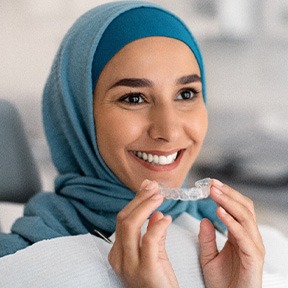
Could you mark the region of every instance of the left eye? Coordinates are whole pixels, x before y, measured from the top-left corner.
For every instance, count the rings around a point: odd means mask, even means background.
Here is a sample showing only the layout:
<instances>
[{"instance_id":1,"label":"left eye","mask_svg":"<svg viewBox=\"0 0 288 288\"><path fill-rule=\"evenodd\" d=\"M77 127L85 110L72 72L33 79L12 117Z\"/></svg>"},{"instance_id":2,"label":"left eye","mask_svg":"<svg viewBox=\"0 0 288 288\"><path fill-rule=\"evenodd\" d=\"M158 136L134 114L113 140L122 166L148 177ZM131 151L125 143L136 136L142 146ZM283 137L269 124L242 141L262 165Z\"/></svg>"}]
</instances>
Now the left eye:
<instances>
[{"instance_id":1,"label":"left eye","mask_svg":"<svg viewBox=\"0 0 288 288\"><path fill-rule=\"evenodd\" d=\"M179 93L176 98L178 100L190 100L194 98L197 93L195 91L188 89L186 90L184 90Z\"/></svg>"},{"instance_id":2,"label":"left eye","mask_svg":"<svg viewBox=\"0 0 288 288\"><path fill-rule=\"evenodd\" d=\"M141 104L145 102L143 98L143 95L139 93L130 93L125 95L119 100L122 102L124 102L128 104L134 105Z\"/></svg>"}]
</instances>

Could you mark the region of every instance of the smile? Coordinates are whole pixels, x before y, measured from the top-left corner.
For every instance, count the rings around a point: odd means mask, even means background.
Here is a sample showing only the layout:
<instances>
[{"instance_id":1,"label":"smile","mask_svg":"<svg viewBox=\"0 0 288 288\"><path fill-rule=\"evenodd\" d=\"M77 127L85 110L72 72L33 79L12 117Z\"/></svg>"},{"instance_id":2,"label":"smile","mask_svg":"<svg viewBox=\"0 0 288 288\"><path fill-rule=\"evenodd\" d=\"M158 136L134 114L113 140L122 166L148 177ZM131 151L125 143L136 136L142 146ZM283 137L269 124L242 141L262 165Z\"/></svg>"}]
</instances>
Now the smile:
<instances>
[{"instance_id":1,"label":"smile","mask_svg":"<svg viewBox=\"0 0 288 288\"><path fill-rule=\"evenodd\" d=\"M178 153L179 152L176 152L172 154L164 156L165 155L155 155L148 153L138 151L134 151L133 154L137 157L143 160L152 164L159 165L167 165L171 164L176 160Z\"/></svg>"}]
</instances>

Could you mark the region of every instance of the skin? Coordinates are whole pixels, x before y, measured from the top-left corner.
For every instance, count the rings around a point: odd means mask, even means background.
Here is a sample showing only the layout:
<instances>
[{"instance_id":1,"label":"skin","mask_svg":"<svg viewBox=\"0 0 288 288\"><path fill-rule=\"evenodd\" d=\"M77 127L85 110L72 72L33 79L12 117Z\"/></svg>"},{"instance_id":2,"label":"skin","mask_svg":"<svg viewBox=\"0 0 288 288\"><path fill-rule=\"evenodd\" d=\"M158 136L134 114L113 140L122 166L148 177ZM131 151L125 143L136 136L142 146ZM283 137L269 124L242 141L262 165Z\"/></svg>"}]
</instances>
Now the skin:
<instances>
[{"instance_id":1,"label":"skin","mask_svg":"<svg viewBox=\"0 0 288 288\"><path fill-rule=\"evenodd\" d=\"M117 215L116 239L109 254L109 262L126 287L178 287L178 282L167 254L165 244L167 230L172 221L170 216L165 216L160 212L154 212L165 199L158 193L158 182L173 187L180 187L200 151L207 129L207 113L201 92L201 81L199 67L191 50L180 41L163 37L150 37L132 42L120 50L107 64L100 75L94 94L94 113L97 142L101 155L108 166L123 183L136 193L135 198ZM211 197L218 204L217 215L228 228L227 242L222 250L218 251L216 245L215 229L209 219L203 219L200 226L199 240L200 248L200 262L203 272L206 287L261 287L265 251L260 233L259 233L252 201L237 191L217 180L212 180ZM168 155L178 152L176 160L168 165L160 165L146 162L135 156L135 150L158 155ZM141 236L141 228L149 217L147 232Z\"/></svg>"},{"instance_id":2,"label":"skin","mask_svg":"<svg viewBox=\"0 0 288 288\"><path fill-rule=\"evenodd\" d=\"M199 67L191 50L183 43L177 40L163 37L149 37L132 42L120 50L105 66L99 78L94 95L94 115L95 119L97 143L100 153L107 165L125 185L137 193L142 182L146 179L151 179L172 187L181 187L186 175L201 149L208 125L206 107L201 93L202 89ZM134 155L132 151L139 151L155 155L169 155L178 152L179 154L177 161L170 165L154 165L140 159ZM137 79L137 81L128 81L123 79Z\"/></svg>"},{"instance_id":3,"label":"skin","mask_svg":"<svg viewBox=\"0 0 288 288\"><path fill-rule=\"evenodd\" d=\"M265 248L257 224L253 201L227 185L225 185L219 181L214 179L212 183L210 194L212 198L219 206L217 210L217 214L219 218L228 228L228 238L222 250L218 251L216 245L216 241L215 230L211 222L207 219L202 220L200 227L199 239L200 247L200 261L204 275L206 287L234 287L238 288L251 287L262 287L262 278L265 252Z\"/></svg>"}]
</instances>

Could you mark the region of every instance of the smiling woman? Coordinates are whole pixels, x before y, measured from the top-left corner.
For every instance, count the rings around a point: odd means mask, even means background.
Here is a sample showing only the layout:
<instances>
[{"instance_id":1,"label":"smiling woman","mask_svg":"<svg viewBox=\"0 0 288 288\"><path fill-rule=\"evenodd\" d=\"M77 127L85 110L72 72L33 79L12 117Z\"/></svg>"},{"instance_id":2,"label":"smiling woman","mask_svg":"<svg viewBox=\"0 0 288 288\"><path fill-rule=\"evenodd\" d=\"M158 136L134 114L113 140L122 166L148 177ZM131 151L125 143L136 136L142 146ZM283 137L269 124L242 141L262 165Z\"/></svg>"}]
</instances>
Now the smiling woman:
<instances>
[{"instance_id":1,"label":"smiling woman","mask_svg":"<svg viewBox=\"0 0 288 288\"><path fill-rule=\"evenodd\" d=\"M140 1L118 1L103 5L89 11L77 20L65 36L56 56L44 90L43 101L43 117L45 130L53 161L59 174L55 182L55 192L38 194L29 201L25 208L24 216L14 223L11 234L0 234L0 255L4 256L26 248L21 255L45 244L44 240L57 238L55 249L71 238L66 236L89 234L101 236L92 242L99 251L97 258L93 253L93 266L105 262L104 269L107 277L104 288L112 281L111 266L118 280L127 287L178 287L178 283L183 286L182 262L188 259L185 272L187 287L195 283L200 287L228 287L261 287L265 251L257 225L252 201L237 191L215 179L211 180L210 198L199 201L178 201L166 199L161 195L158 183L174 188L185 186L185 179L201 148L207 129L206 88L204 67L200 51L192 34L179 18L158 6ZM57 261L71 258L64 248L59 254L54 252ZM69 270L61 273L55 268L56 274L70 279ZM183 249L179 257L171 247ZM105 246L103 239L112 242L113 246ZM173 234L168 233L168 227L172 228ZM222 239L220 247L216 239ZM227 237L223 234L228 227Z\"/></svg>"},{"instance_id":2,"label":"smiling woman","mask_svg":"<svg viewBox=\"0 0 288 288\"><path fill-rule=\"evenodd\" d=\"M137 191L144 179L153 179L171 187L181 187L188 172L200 151L207 129L207 111L202 95L202 88L199 67L194 55L188 46L179 40L163 37L148 37L131 42L119 51L107 64L100 75L94 94L94 109L97 144L101 155L106 163L119 179L133 191ZM177 177L171 176L177 173ZM106 128L109 122L109 129Z\"/></svg>"}]
</instances>

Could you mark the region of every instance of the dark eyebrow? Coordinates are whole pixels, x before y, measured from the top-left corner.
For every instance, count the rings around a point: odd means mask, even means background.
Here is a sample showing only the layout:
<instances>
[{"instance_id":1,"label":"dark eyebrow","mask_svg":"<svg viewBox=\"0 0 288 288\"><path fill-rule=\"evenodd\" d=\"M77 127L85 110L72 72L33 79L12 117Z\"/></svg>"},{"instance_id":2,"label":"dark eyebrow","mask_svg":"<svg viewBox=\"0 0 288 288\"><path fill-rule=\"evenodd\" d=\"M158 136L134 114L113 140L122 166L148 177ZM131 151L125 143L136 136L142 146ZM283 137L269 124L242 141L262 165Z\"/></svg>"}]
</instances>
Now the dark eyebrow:
<instances>
[{"instance_id":1,"label":"dark eyebrow","mask_svg":"<svg viewBox=\"0 0 288 288\"><path fill-rule=\"evenodd\" d=\"M151 87L153 86L153 82L147 79L143 78L124 78L122 79L121 79L112 85L109 89L120 86L133 87L137 88L138 87ZM201 82L201 78L199 75L195 74L191 74L191 75L184 76L178 79L177 79L176 83L179 84L184 85L182 84L187 84L195 82Z\"/></svg>"},{"instance_id":2,"label":"dark eyebrow","mask_svg":"<svg viewBox=\"0 0 288 288\"><path fill-rule=\"evenodd\" d=\"M191 75L184 76L178 79L176 83L179 84L184 85L182 84L187 84L195 82L201 82L201 77L199 75L195 74L191 74Z\"/></svg>"},{"instance_id":3,"label":"dark eyebrow","mask_svg":"<svg viewBox=\"0 0 288 288\"><path fill-rule=\"evenodd\" d=\"M113 84L110 88L111 89L118 86L137 87L150 87L154 84L149 80L144 78L124 78L120 80Z\"/></svg>"}]
</instances>

